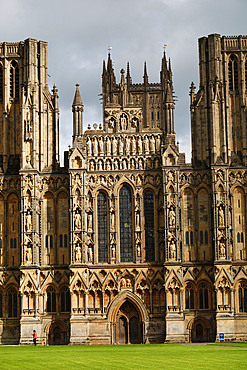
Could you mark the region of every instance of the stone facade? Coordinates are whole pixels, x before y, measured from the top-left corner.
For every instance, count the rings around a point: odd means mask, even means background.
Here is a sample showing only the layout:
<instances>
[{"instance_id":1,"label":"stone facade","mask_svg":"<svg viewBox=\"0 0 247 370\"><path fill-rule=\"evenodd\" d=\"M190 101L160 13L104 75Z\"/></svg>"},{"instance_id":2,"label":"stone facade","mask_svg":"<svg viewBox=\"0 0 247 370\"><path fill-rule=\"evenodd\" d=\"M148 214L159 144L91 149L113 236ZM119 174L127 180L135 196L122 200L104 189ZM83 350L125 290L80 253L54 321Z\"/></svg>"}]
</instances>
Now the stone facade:
<instances>
[{"instance_id":1,"label":"stone facade","mask_svg":"<svg viewBox=\"0 0 247 370\"><path fill-rule=\"evenodd\" d=\"M0 43L0 343L5 344L32 344L32 331L37 330L39 344L92 344L180 342L219 340L219 333L224 333L226 339L247 339L247 292L246 227L247 161L246 106L247 72L247 37L224 37L215 34L199 39L200 88L196 94L193 82L190 87L192 138L192 164L186 164L184 155L175 140L173 112L175 108L171 64L163 54L159 83L149 83L146 64L144 68L143 83L133 84L128 63L126 73L122 68L119 85L117 84L110 53L107 63L103 62L102 85L103 124L89 126L83 134L83 104L77 84L72 108L73 120L73 145L65 154L64 167L59 165L59 124L58 91L55 84L50 94L47 81L47 43L31 39L20 43Z\"/></svg>"}]
</instances>

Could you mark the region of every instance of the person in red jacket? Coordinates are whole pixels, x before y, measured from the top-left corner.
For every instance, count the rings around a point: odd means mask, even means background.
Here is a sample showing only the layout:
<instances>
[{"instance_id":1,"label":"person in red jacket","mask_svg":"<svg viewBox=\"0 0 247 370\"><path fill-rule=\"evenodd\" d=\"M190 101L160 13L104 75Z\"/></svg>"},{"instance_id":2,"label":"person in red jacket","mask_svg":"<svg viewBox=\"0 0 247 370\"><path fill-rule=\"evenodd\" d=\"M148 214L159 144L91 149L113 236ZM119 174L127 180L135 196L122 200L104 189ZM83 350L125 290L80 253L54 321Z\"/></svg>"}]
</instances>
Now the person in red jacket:
<instances>
[{"instance_id":1,"label":"person in red jacket","mask_svg":"<svg viewBox=\"0 0 247 370\"><path fill-rule=\"evenodd\" d=\"M37 336L37 334L35 330L33 330L33 341L35 346L36 346Z\"/></svg>"}]
</instances>

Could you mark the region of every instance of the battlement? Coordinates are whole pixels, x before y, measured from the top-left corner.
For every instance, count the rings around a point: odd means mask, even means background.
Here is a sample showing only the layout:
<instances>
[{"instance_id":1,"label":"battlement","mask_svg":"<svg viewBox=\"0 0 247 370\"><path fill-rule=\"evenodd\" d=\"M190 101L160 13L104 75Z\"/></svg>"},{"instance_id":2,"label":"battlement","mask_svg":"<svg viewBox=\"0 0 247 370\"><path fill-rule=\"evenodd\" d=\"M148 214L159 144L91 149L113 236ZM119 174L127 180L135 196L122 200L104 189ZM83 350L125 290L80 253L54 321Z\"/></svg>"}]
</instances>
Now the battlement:
<instances>
[{"instance_id":1,"label":"battlement","mask_svg":"<svg viewBox=\"0 0 247 370\"><path fill-rule=\"evenodd\" d=\"M221 40L222 40L222 49L225 51L230 50L228 51L239 50L247 49L247 36L243 36L241 35L239 36L223 36Z\"/></svg>"}]
</instances>

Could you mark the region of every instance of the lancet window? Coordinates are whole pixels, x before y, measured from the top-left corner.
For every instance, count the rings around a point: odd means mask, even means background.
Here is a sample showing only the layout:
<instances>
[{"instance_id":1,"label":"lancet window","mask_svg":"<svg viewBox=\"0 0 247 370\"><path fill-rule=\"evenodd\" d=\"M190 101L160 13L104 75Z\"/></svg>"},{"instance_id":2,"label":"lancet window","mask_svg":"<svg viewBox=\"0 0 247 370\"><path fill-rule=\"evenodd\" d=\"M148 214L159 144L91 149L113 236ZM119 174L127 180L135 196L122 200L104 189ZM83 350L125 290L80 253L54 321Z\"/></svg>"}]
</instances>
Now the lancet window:
<instances>
[{"instance_id":1,"label":"lancet window","mask_svg":"<svg viewBox=\"0 0 247 370\"><path fill-rule=\"evenodd\" d=\"M98 194L97 200L97 204L98 226L98 262L101 263L106 263L108 258L107 247L107 200L106 195L103 191Z\"/></svg>"},{"instance_id":2,"label":"lancet window","mask_svg":"<svg viewBox=\"0 0 247 370\"><path fill-rule=\"evenodd\" d=\"M195 294L193 285L189 283L190 284L187 284L185 292L185 308L188 309L194 309L195 307Z\"/></svg>"},{"instance_id":3,"label":"lancet window","mask_svg":"<svg viewBox=\"0 0 247 370\"><path fill-rule=\"evenodd\" d=\"M247 284L245 283L241 283L238 291L239 299L239 312L243 312L247 313Z\"/></svg>"},{"instance_id":4,"label":"lancet window","mask_svg":"<svg viewBox=\"0 0 247 370\"><path fill-rule=\"evenodd\" d=\"M151 262L156 260L155 259L155 250L154 229L154 200L153 193L149 190L145 192L144 197L144 203L145 225L145 238L146 256L146 260Z\"/></svg>"},{"instance_id":5,"label":"lancet window","mask_svg":"<svg viewBox=\"0 0 247 370\"><path fill-rule=\"evenodd\" d=\"M61 312L70 312L70 293L68 289L69 288L65 286L61 289L60 293L61 305Z\"/></svg>"},{"instance_id":6,"label":"lancet window","mask_svg":"<svg viewBox=\"0 0 247 370\"><path fill-rule=\"evenodd\" d=\"M209 299L208 288L206 284L202 283L199 288L199 309L208 309L209 307Z\"/></svg>"},{"instance_id":7,"label":"lancet window","mask_svg":"<svg viewBox=\"0 0 247 370\"><path fill-rule=\"evenodd\" d=\"M17 317L17 294L16 290L12 288L8 292L8 317Z\"/></svg>"},{"instance_id":8,"label":"lancet window","mask_svg":"<svg viewBox=\"0 0 247 370\"><path fill-rule=\"evenodd\" d=\"M238 64L236 60L235 56L231 55L228 65L228 70L229 86L229 90L232 91L238 91Z\"/></svg>"},{"instance_id":9,"label":"lancet window","mask_svg":"<svg viewBox=\"0 0 247 370\"><path fill-rule=\"evenodd\" d=\"M19 99L19 70L18 65L16 61L12 61L10 68L10 97L14 99Z\"/></svg>"},{"instance_id":10,"label":"lancet window","mask_svg":"<svg viewBox=\"0 0 247 370\"><path fill-rule=\"evenodd\" d=\"M49 287L47 290L47 312L56 312L56 293L54 288L53 287Z\"/></svg>"},{"instance_id":11,"label":"lancet window","mask_svg":"<svg viewBox=\"0 0 247 370\"><path fill-rule=\"evenodd\" d=\"M130 188L126 185L123 185L119 193L119 198L120 220L120 258L121 262L131 262L133 259L133 246L132 223L132 196Z\"/></svg>"}]
</instances>

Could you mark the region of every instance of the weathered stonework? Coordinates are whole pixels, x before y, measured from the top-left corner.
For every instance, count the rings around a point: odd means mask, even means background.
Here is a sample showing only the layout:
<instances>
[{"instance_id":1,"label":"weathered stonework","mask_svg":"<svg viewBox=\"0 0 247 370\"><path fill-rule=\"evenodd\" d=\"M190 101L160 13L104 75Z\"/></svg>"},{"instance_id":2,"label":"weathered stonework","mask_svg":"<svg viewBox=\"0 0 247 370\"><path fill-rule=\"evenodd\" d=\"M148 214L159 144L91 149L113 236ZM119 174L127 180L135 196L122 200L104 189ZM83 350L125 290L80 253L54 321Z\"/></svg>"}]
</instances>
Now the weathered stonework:
<instances>
[{"instance_id":1,"label":"weathered stonework","mask_svg":"<svg viewBox=\"0 0 247 370\"><path fill-rule=\"evenodd\" d=\"M39 344L104 344L209 341L219 340L219 333L224 333L226 339L247 340L246 196L247 192L246 131L247 37L221 37L215 34L199 39L200 87L196 94L193 82L191 87L192 164L187 164L175 140L173 112L174 105L171 65L163 54L159 83L149 83L145 64L143 83L133 85L128 64L127 73L122 69L118 85L109 53L107 64L103 63L102 84L103 124L89 126L83 134L83 106L78 83L72 107L73 117L73 145L65 155L65 167L59 165L58 111L58 91L55 84L50 94L47 81L47 43L30 39L17 43L0 43L0 335L0 344L32 344L32 331L37 330Z\"/></svg>"}]
</instances>

